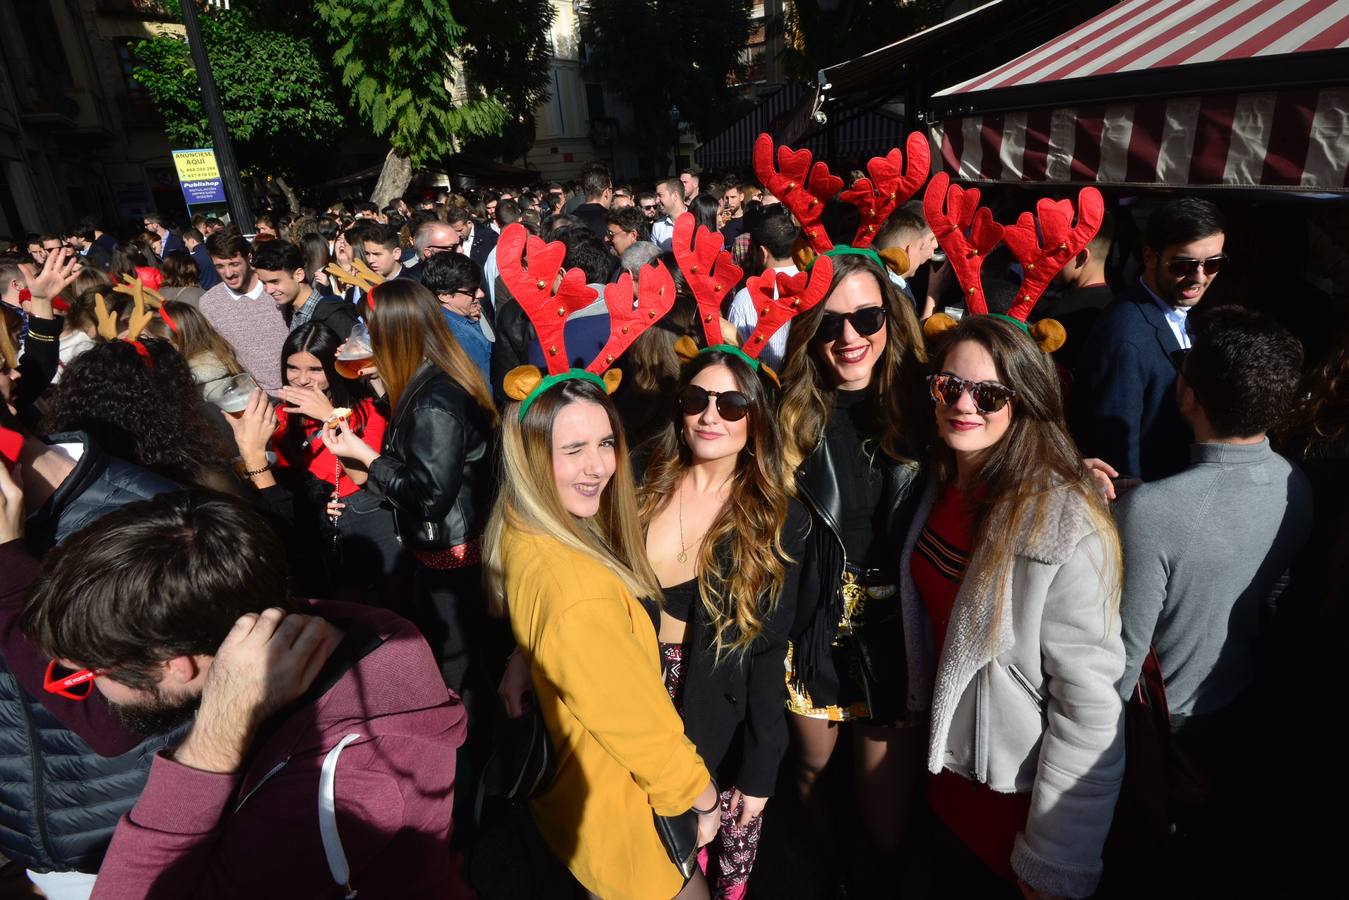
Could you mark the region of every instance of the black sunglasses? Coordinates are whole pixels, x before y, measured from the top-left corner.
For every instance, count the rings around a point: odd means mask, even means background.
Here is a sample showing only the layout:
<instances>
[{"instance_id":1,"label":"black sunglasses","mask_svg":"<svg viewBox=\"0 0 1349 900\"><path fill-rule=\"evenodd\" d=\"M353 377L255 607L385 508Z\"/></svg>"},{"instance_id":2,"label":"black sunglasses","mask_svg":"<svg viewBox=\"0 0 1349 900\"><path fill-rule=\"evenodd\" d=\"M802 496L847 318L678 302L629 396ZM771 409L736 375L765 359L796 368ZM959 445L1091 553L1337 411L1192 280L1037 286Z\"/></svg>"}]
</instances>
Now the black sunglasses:
<instances>
[{"instance_id":1,"label":"black sunglasses","mask_svg":"<svg viewBox=\"0 0 1349 900\"><path fill-rule=\"evenodd\" d=\"M1229 257L1225 253L1204 259L1200 259L1185 257L1177 257L1168 261L1167 270L1175 278L1194 276L1201 267L1207 275L1217 275Z\"/></svg>"},{"instance_id":2,"label":"black sunglasses","mask_svg":"<svg viewBox=\"0 0 1349 900\"><path fill-rule=\"evenodd\" d=\"M746 395L738 391L709 391L696 385L689 385L682 390L680 397L680 405L683 415L688 416L700 415L708 408L710 399L714 398L718 415L726 421L737 421L745 417L749 412L750 402Z\"/></svg>"},{"instance_id":3,"label":"black sunglasses","mask_svg":"<svg viewBox=\"0 0 1349 900\"><path fill-rule=\"evenodd\" d=\"M964 392L968 390L976 409L983 414L990 414L1001 410L1016 394L1015 390L995 381L967 381L949 372L928 376L931 396L934 402L944 405L953 405L957 403Z\"/></svg>"},{"instance_id":4,"label":"black sunglasses","mask_svg":"<svg viewBox=\"0 0 1349 900\"><path fill-rule=\"evenodd\" d=\"M886 322L886 312L884 306L871 306L855 310L848 314L824 313L814 337L815 342L828 343L841 338L845 321L851 325L859 336L869 336L879 331Z\"/></svg>"}]
</instances>

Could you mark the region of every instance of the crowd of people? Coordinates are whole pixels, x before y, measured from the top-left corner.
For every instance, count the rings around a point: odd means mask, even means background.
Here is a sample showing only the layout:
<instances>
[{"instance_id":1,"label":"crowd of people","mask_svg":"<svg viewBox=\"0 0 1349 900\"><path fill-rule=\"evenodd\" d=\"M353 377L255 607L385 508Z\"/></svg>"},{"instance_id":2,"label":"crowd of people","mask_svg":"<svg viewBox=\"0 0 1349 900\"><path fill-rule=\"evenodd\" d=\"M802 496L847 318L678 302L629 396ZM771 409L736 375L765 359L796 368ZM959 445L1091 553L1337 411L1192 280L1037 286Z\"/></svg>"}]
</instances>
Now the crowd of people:
<instances>
[{"instance_id":1,"label":"crowd of people","mask_svg":"<svg viewBox=\"0 0 1349 900\"><path fill-rule=\"evenodd\" d=\"M596 164L574 184L457 192L261 215L252 224L148 215L121 239L92 225L0 243L0 573L0 853L48 898L589 896L607 898L1240 896L1322 891L1335 851L1314 810L1334 811L1341 774L1324 791L1304 779L1306 748L1334 738L1321 699L1332 690L1349 559L1349 288L1340 269L1321 298L1287 296L1329 341L1306 349L1272 310L1204 301L1240 239L1211 200L1179 195L1140 209L1085 189L1075 200L1004 199L992 215L908 146L903 173L874 165L844 181L761 140L753 180L688 171L651 185L618 185Z\"/></svg>"}]
</instances>

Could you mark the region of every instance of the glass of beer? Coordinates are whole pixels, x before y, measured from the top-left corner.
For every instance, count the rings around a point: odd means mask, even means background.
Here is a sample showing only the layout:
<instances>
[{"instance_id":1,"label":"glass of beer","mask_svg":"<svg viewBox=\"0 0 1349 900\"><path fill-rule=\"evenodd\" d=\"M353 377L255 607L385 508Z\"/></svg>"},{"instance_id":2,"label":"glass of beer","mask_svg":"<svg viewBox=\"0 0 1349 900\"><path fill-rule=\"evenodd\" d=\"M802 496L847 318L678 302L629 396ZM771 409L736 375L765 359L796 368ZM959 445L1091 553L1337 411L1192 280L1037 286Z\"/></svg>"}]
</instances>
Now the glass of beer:
<instances>
[{"instance_id":1,"label":"glass of beer","mask_svg":"<svg viewBox=\"0 0 1349 900\"><path fill-rule=\"evenodd\" d=\"M340 347L335 359L335 369L342 377L353 380L360 378L361 370L374 365L372 345L368 329L363 321L358 321L347 339Z\"/></svg>"},{"instance_id":2,"label":"glass of beer","mask_svg":"<svg viewBox=\"0 0 1349 900\"><path fill-rule=\"evenodd\" d=\"M229 379L226 386L225 390L220 393L215 400L216 405L225 413L234 418L241 418L246 410L255 391L259 389L255 380L249 373L242 373Z\"/></svg>"}]
</instances>

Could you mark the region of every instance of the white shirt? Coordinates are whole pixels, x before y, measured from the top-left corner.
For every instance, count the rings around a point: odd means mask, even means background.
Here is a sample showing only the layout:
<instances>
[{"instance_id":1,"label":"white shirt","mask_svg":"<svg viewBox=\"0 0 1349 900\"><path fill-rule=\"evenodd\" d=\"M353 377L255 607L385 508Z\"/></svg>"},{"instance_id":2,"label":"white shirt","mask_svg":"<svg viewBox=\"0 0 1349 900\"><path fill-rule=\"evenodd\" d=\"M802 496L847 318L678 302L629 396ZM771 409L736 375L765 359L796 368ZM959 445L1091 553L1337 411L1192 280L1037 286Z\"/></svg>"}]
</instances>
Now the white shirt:
<instances>
[{"instance_id":1,"label":"white shirt","mask_svg":"<svg viewBox=\"0 0 1349 900\"><path fill-rule=\"evenodd\" d=\"M670 251L672 247L672 241L674 226L672 218L667 215L652 224L650 233L651 239L662 251Z\"/></svg>"},{"instance_id":2,"label":"white shirt","mask_svg":"<svg viewBox=\"0 0 1349 900\"><path fill-rule=\"evenodd\" d=\"M247 298L253 300L259 299L262 295L264 290L264 286L260 279L255 278L256 282L254 287L245 293L239 293L228 287L228 285L224 285L231 297L236 300Z\"/></svg>"},{"instance_id":3,"label":"white shirt","mask_svg":"<svg viewBox=\"0 0 1349 900\"><path fill-rule=\"evenodd\" d=\"M469 235L461 241L458 247L459 251L462 255L469 256L472 248L476 232L476 225L470 227Z\"/></svg>"},{"instance_id":4,"label":"white shirt","mask_svg":"<svg viewBox=\"0 0 1349 900\"><path fill-rule=\"evenodd\" d=\"M758 315L747 288L741 288L734 297L729 313L729 320L737 329L742 345L753 332L757 324ZM770 337L767 345L759 355L759 359L775 371L779 371L785 355L790 323L784 325ZM799 270L796 265L790 264L784 267L774 267L775 272L792 276L798 274ZM779 296L775 278L773 296Z\"/></svg>"},{"instance_id":5,"label":"white shirt","mask_svg":"<svg viewBox=\"0 0 1349 900\"><path fill-rule=\"evenodd\" d=\"M1191 349L1191 341L1187 329L1189 307L1174 307L1164 301L1140 279L1140 283L1154 301L1161 309L1171 330L1176 338L1180 348L1186 350Z\"/></svg>"}]
</instances>

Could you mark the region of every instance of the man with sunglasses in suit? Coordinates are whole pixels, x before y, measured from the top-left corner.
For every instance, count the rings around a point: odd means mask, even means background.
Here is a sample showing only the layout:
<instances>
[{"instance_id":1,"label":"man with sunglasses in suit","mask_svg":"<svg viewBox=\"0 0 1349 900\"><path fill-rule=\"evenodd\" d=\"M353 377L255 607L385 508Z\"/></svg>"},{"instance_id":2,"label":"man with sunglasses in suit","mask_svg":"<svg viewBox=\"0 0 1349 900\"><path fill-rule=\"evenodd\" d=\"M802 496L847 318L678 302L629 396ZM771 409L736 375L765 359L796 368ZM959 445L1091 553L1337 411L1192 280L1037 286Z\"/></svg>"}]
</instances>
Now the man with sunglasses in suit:
<instances>
[{"instance_id":1,"label":"man with sunglasses in suit","mask_svg":"<svg viewBox=\"0 0 1349 900\"><path fill-rule=\"evenodd\" d=\"M1191 342L1185 326L1189 311L1199 303L1228 258L1224 255L1225 224L1220 211L1209 201L1186 196L1157 209L1148 220L1143 251L1144 272L1138 283L1103 311L1078 357L1073 394L1073 431L1086 455L1104 459L1118 470L1121 477L1151 481L1178 473L1186 467L1192 432L1179 410L1175 392L1180 361Z\"/></svg>"}]
</instances>

